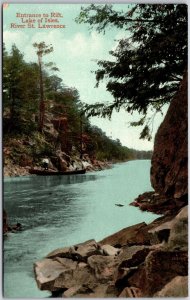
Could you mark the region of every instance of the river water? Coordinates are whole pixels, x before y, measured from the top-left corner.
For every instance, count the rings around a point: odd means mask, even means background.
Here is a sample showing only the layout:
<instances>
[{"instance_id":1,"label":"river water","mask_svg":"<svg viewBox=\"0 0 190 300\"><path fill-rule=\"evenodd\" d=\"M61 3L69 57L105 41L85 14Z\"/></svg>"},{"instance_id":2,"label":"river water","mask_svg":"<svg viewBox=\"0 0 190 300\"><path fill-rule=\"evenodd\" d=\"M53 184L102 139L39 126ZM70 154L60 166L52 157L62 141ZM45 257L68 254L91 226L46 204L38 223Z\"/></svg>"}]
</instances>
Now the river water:
<instances>
[{"instance_id":1,"label":"river water","mask_svg":"<svg viewBox=\"0 0 190 300\"><path fill-rule=\"evenodd\" d=\"M150 160L138 160L120 164L116 164L112 169L108 169L100 172L93 172L83 175L43 177L34 176L10 178L5 178L4 183L4 206L8 214L10 224L21 223L24 230L15 234L10 232L4 242L4 297L11 298L43 298L51 295L47 292L38 290L34 277L33 270L33 263L42 258L54 249L71 245L93 238L97 241L125 227L144 221L148 223L156 218L157 216L147 212L142 212L136 208L128 205L131 201L141 193L152 190L150 183ZM117 203L125 205L122 207L115 206Z\"/></svg>"}]
</instances>

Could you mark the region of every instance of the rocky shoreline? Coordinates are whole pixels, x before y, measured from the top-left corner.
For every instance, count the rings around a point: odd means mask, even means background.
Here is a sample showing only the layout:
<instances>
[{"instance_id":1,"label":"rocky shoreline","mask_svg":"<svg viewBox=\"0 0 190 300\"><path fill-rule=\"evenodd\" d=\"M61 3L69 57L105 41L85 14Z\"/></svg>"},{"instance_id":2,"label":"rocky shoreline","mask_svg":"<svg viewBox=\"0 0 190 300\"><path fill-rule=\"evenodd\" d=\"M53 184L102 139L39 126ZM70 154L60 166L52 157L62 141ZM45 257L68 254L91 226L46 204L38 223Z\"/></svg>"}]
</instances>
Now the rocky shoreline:
<instances>
[{"instance_id":1,"label":"rocky shoreline","mask_svg":"<svg viewBox=\"0 0 190 300\"><path fill-rule=\"evenodd\" d=\"M14 165L9 163L10 164L5 165L4 168L4 176L9 177L17 177L31 175L29 172L29 171L31 168L32 167L27 165L23 167L18 165ZM112 163L111 162L103 161L96 160L92 161L89 159L87 160L86 161L86 171L90 172L91 171L98 171L106 169L111 168ZM62 159L61 158L62 166L61 170L64 171L68 171L70 170L68 166L67 168L67 164L66 160ZM73 160L77 168L80 169L82 164L82 160L78 158L74 158L74 160ZM55 171L59 170L50 162L50 166L49 169ZM37 168L41 168L41 166L37 166ZM65 155L64 152L63 155Z\"/></svg>"},{"instance_id":2,"label":"rocky shoreline","mask_svg":"<svg viewBox=\"0 0 190 300\"><path fill-rule=\"evenodd\" d=\"M132 206L134 206L139 208L139 210L152 212L158 214L171 215L175 215L177 211L184 206L188 204L188 198L186 194L182 199L175 199L171 196L161 195L157 193L153 192L145 192L137 197L134 201L129 204Z\"/></svg>"},{"instance_id":3,"label":"rocky shoreline","mask_svg":"<svg viewBox=\"0 0 190 300\"><path fill-rule=\"evenodd\" d=\"M165 215L157 219L150 224L142 223L125 228L118 232L98 242L92 240L69 247L58 249L50 253L43 259L34 264L35 277L39 289L51 291L53 297L80 297L84 298L126 297L186 297L188 293L187 281L188 269L188 253L187 249L188 231L188 205L177 211L175 215Z\"/></svg>"}]
</instances>

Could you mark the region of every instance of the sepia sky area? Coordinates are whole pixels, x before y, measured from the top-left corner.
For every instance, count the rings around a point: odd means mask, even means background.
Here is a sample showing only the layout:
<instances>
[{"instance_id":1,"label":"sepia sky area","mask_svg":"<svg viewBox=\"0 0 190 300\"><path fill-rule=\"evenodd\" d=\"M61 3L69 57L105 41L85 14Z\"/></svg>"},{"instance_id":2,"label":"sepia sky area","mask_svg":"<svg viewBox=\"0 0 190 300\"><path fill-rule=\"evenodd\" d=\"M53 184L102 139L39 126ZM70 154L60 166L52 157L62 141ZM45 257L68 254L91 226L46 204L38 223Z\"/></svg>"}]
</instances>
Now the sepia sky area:
<instances>
[{"instance_id":1,"label":"sepia sky area","mask_svg":"<svg viewBox=\"0 0 190 300\"><path fill-rule=\"evenodd\" d=\"M105 82L101 83L99 87L95 88L96 81L94 71L98 68L97 64L97 60L103 60L112 59L108 52L117 46L118 39L125 37L129 34L127 31L117 29L112 27L107 30L105 34L98 34L95 30L89 31L88 24L77 24L74 19L79 15L81 4L24 4L10 4L3 9L3 40L8 51L10 50L13 42L24 55L26 62L37 62L37 56L32 43L44 41L47 44L52 44L54 51L45 57L45 60L54 62L59 69L56 75L63 79L63 83L69 87L75 87L79 92L81 101L91 104L97 102L108 102L112 101L112 97L110 93L106 91L106 86ZM140 150L152 150L154 139L150 142L146 140L140 140L139 135L143 128L131 127L128 124L132 121L138 121L139 117L138 113L129 114L122 110L118 113L114 112L111 120L99 118L95 117L91 118L91 123L101 128L110 137L114 139L119 139L123 145ZM10 24L23 24L20 18L16 17L17 14L43 14L60 13L63 17L59 19L61 24L65 25L65 28L41 28L35 23L36 28L17 28ZM160 114L155 117L153 132L153 137L163 118ZM115 8L124 11L128 9L128 4L114 4ZM168 109L166 106L164 112Z\"/></svg>"}]
</instances>

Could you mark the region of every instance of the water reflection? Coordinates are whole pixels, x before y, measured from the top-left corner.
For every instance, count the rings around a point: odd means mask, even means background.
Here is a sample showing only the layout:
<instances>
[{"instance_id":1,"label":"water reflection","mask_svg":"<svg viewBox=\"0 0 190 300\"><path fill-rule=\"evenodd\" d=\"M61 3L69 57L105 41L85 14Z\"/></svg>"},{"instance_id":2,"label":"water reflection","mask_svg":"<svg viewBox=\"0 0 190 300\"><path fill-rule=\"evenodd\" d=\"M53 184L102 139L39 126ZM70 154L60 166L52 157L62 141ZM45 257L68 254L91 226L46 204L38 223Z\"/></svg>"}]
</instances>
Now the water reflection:
<instances>
[{"instance_id":1,"label":"water reflection","mask_svg":"<svg viewBox=\"0 0 190 300\"><path fill-rule=\"evenodd\" d=\"M124 164L117 165L112 169L92 174L65 176L55 176L44 177L30 176L22 178L6 179L4 183L4 205L9 217L10 223L20 222L24 228L22 232L15 234L9 234L9 238L4 241L4 271L5 277L4 281L6 297L15 297L19 298L24 297L45 297L44 292L40 292L37 288L33 275L33 263L43 257L49 252L57 248L68 246L77 243L93 238L99 241L104 237L125 227L144 221L151 221L156 217L149 213L142 213L134 207L128 205L137 195L151 189L149 175L150 165L149 161L135 161ZM125 204L122 208L115 206L115 202Z\"/></svg>"},{"instance_id":2,"label":"water reflection","mask_svg":"<svg viewBox=\"0 0 190 300\"><path fill-rule=\"evenodd\" d=\"M22 187L27 189L31 187L33 188L38 187L40 182L41 187L42 186L55 186L61 184L73 184L86 182L94 180L98 179L97 178L97 174L80 174L82 175L56 176L34 176L36 175L21 177L17 177L11 178L5 177L4 182L4 186L5 192L11 187L12 189L13 185L17 190L17 187L20 191L20 184L22 184Z\"/></svg>"},{"instance_id":3,"label":"water reflection","mask_svg":"<svg viewBox=\"0 0 190 300\"><path fill-rule=\"evenodd\" d=\"M76 207L75 202L78 195L82 196L85 191L80 189L80 184L89 182L97 179L97 175L89 175L84 175L76 176L78 175L66 176L51 176L43 177L31 176L27 178L28 180L20 178L16 178L16 180L9 180L4 182L4 207L8 214L10 223L18 222L23 224L25 230L31 228L41 225L50 226L53 224L59 226L69 225L72 221L73 217L78 221L85 213L85 206L81 209L77 207L77 215L75 212ZM71 185L75 185L78 184L78 187L71 188Z\"/></svg>"}]
</instances>

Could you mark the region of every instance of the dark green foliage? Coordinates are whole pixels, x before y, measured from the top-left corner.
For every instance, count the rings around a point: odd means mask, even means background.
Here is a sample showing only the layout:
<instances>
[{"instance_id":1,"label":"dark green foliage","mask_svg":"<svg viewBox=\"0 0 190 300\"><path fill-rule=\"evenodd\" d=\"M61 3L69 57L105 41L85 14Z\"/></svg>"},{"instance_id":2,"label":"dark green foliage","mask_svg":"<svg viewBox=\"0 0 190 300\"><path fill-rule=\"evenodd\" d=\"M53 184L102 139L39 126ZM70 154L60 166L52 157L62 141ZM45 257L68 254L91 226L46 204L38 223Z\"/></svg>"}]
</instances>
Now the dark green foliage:
<instances>
[{"instance_id":1,"label":"dark green foliage","mask_svg":"<svg viewBox=\"0 0 190 300\"><path fill-rule=\"evenodd\" d=\"M59 92L63 91L63 88L62 79L55 75L53 75L45 77L46 85L47 86L49 91L53 93Z\"/></svg>"},{"instance_id":2,"label":"dark green foliage","mask_svg":"<svg viewBox=\"0 0 190 300\"><path fill-rule=\"evenodd\" d=\"M33 127L34 124L31 119L33 114L36 110L38 94L37 87L37 64L29 64L24 61L23 55L15 45L13 45L10 54L7 53L4 45L3 66L3 114L5 119L4 126L6 123L5 131L12 131L17 132L29 129L29 127Z\"/></svg>"},{"instance_id":3,"label":"dark green foliage","mask_svg":"<svg viewBox=\"0 0 190 300\"><path fill-rule=\"evenodd\" d=\"M133 152L126 147L122 146L120 140L114 140L106 136L106 135L101 129L96 126L88 126L85 131L85 133L89 135L89 142L88 142L86 151L93 157L94 155L97 159L101 160L118 161L125 161L133 158Z\"/></svg>"},{"instance_id":4,"label":"dark green foliage","mask_svg":"<svg viewBox=\"0 0 190 300\"><path fill-rule=\"evenodd\" d=\"M126 38L120 40L117 49L109 52L113 57L113 61L98 61L99 69L95 72L98 86L101 80L107 80L107 90L113 95L114 99L113 103L105 104L98 103L93 106L86 105L85 109L89 116L99 115L103 117L110 117L114 109L117 111L122 107L129 113L136 111L140 113L144 116L140 121L132 124L136 126L146 124L139 138L151 138L149 126L145 117L149 108L156 112L161 111L164 104L169 103L177 91L184 72L187 67L187 5L183 4L143 4L129 5L127 11L115 11L112 5L98 5L92 4L82 9L77 21L90 24L91 29L94 28L99 32L104 31L109 26L115 26L116 28L126 30Z\"/></svg>"},{"instance_id":5,"label":"dark green foliage","mask_svg":"<svg viewBox=\"0 0 190 300\"><path fill-rule=\"evenodd\" d=\"M55 151L60 148L69 155L82 155L86 153L92 158L103 160L125 161L134 158L135 156L132 150L122 146L119 140L113 140L107 137L105 133L97 127L91 125L89 119L83 112L83 108L78 91L74 88L70 88L64 85L61 78L55 75L49 74L47 70L43 70L43 96L45 100L45 111L44 128L43 132L39 132L38 127L39 105L40 101L39 78L39 65L36 63L27 63L24 59L23 55L14 44L9 55L4 46L3 67L3 114L4 140L5 146L12 149L10 157L14 163L19 164L22 160L23 155L27 157L28 161L32 161L37 166L43 156L54 157ZM56 130L59 136L55 137L48 128L55 123L59 124L59 121L63 122L62 126L57 125Z\"/></svg>"}]
</instances>

